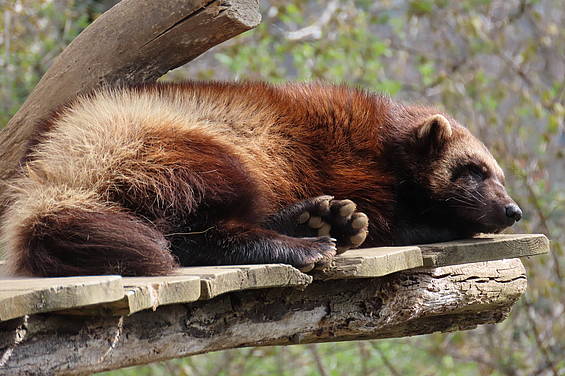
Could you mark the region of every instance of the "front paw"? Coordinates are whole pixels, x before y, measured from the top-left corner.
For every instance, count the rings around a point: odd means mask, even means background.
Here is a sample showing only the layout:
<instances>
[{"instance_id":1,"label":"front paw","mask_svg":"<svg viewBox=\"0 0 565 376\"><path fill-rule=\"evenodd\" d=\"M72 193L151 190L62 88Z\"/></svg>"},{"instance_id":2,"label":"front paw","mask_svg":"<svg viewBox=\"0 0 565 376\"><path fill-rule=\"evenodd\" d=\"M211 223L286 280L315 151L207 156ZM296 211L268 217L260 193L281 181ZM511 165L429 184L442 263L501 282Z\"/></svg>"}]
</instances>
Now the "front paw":
<instances>
[{"instance_id":1,"label":"front paw","mask_svg":"<svg viewBox=\"0 0 565 376\"><path fill-rule=\"evenodd\" d=\"M336 200L329 196L321 196L310 200L310 205L304 205L305 210L296 218L298 223L311 229L319 236L330 236L336 239L337 243L337 253L340 254L351 248L359 247L366 239L368 232L368 217L363 213L358 211L355 203L350 200Z\"/></svg>"}]
</instances>

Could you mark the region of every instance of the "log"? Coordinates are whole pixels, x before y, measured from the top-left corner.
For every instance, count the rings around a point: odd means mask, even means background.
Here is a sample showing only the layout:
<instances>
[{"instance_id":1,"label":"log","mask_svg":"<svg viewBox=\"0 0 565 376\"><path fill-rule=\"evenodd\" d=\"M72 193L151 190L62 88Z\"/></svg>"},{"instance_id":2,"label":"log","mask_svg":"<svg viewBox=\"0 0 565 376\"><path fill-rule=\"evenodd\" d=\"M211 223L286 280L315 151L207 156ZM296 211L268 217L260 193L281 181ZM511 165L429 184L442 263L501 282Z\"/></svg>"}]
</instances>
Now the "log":
<instances>
[{"instance_id":1,"label":"log","mask_svg":"<svg viewBox=\"0 0 565 376\"><path fill-rule=\"evenodd\" d=\"M0 372L12 375L47 375L58 374L79 375L178 357L238 347L280 345L386 338L471 329L481 324L496 323L506 318L512 306L525 291L527 282L524 268L519 258L470 264L409 270L374 278L315 281L303 290L285 287L230 292L208 300L159 307L156 312L142 311L129 316L104 317L65 316L54 313L35 315L0 323Z\"/></svg>"},{"instance_id":2,"label":"log","mask_svg":"<svg viewBox=\"0 0 565 376\"><path fill-rule=\"evenodd\" d=\"M258 25L261 18L258 8L258 0L123 0L101 16L80 34L55 60L26 101L4 129L0 130L0 182L4 182L14 174L25 151L26 144L39 120L48 116L51 112L78 94L88 92L102 85L136 84L154 81L168 71L184 64L216 45ZM2 206L5 185L0 183L0 210Z\"/></svg>"}]
</instances>

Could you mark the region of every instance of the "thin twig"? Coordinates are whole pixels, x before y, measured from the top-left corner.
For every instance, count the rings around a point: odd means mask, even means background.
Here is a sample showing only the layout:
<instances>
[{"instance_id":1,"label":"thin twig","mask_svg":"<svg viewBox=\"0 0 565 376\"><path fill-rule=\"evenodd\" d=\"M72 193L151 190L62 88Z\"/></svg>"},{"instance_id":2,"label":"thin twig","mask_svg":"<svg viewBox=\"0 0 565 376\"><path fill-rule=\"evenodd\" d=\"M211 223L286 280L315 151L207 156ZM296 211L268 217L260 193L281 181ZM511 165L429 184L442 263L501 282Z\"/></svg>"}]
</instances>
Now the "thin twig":
<instances>
[{"instance_id":1,"label":"thin twig","mask_svg":"<svg viewBox=\"0 0 565 376\"><path fill-rule=\"evenodd\" d=\"M384 364L392 375L395 376L402 376L402 373L398 371L390 361L384 352L380 348L376 342L371 342L372 347L376 350Z\"/></svg>"},{"instance_id":2,"label":"thin twig","mask_svg":"<svg viewBox=\"0 0 565 376\"><path fill-rule=\"evenodd\" d=\"M311 344L307 345L307 347L312 354L317 366L319 374L322 376L328 376L328 374L326 371L319 353L317 349L317 345L315 344Z\"/></svg>"},{"instance_id":3,"label":"thin twig","mask_svg":"<svg viewBox=\"0 0 565 376\"><path fill-rule=\"evenodd\" d=\"M366 376L370 376L368 365L369 353L367 349L366 343L363 341L358 341L357 344L359 351L359 357L361 360L361 375Z\"/></svg>"},{"instance_id":4,"label":"thin twig","mask_svg":"<svg viewBox=\"0 0 565 376\"><path fill-rule=\"evenodd\" d=\"M307 39L320 39L322 35L322 28L331 21L334 14L339 8L339 0L333 0L325 6L320 18L310 25L294 31L290 31L286 33L286 39L294 41L299 41Z\"/></svg>"}]
</instances>

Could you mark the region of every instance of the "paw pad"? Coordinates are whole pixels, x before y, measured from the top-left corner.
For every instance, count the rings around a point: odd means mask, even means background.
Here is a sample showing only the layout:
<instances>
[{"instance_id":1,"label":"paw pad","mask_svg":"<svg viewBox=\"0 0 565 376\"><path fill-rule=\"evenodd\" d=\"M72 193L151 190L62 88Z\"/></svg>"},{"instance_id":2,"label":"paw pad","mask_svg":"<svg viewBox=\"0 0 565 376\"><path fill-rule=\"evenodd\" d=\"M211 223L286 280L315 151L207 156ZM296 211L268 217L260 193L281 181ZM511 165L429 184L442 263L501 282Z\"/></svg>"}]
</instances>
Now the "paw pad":
<instances>
[{"instance_id":1,"label":"paw pad","mask_svg":"<svg viewBox=\"0 0 565 376\"><path fill-rule=\"evenodd\" d=\"M311 216L308 222L308 226L314 229L319 229L325 224L321 217L315 216L312 217Z\"/></svg>"},{"instance_id":2,"label":"paw pad","mask_svg":"<svg viewBox=\"0 0 565 376\"><path fill-rule=\"evenodd\" d=\"M369 220L366 214L357 211L357 206L352 200L334 200L332 196L320 196L311 200L310 204L305 207L306 211L300 214L298 218L298 223L306 225L311 229L319 236L331 236L337 239L337 252L342 253L351 248L360 246L365 240L367 236Z\"/></svg>"}]
</instances>

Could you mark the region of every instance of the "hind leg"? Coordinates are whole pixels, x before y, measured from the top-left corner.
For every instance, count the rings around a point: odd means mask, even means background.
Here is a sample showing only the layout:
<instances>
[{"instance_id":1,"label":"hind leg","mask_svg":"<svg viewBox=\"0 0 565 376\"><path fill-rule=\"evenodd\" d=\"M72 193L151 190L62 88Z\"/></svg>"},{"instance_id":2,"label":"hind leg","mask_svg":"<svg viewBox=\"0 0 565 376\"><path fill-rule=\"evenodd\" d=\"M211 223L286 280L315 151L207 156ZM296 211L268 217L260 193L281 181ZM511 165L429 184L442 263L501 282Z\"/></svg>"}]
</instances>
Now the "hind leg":
<instances>
[{"instance_id":1,"label":"hind leg","mask_svg":"<svg viewBox=\"0 0 565 376\"><path fill-rule=\"evenodd\" d=\"M331 196L318 196L289 206L268 218L265 223L265 227L289 236L330 236L336 239L338 253L342 253L349 249L360 246L364 241L368 232L368 217L363 213L356 211L356 204L349 200L336 200Z\"/></svg>"},{"instance_id":2,"label":"hind leg","mask_svg":"<svg viewBox=\"0 0 565 376\"><path fill-rule=\"evenodd\" d=\"M335 245L329 237L317 237L310 239L295 238L262 228L259 224L264 216L265 207L260 182L238 156L238 151L214 138L194 131L183 134L159 134L146 141L145 162L128 170L136 172L135 176L126 176L127 180L114 186L122 188L113 195L113 199L132 211L156 225L170 243L172 252L183 266L273 263L288 263L305 271L317 264L327 264L336 252Z\"/></svg>"}]
</instances>

